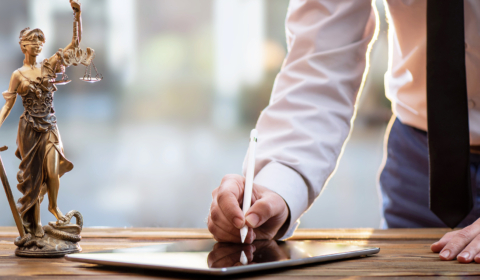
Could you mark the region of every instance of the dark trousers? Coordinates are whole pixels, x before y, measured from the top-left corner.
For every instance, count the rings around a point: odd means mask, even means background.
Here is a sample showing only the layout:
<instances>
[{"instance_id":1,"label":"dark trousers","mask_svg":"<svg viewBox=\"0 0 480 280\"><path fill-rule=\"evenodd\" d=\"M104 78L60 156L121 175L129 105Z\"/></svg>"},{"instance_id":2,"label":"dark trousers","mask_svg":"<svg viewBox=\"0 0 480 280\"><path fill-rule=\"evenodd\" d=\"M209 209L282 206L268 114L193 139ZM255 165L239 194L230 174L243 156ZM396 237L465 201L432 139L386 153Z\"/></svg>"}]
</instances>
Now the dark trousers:
<instances>
[{"instance_id":1,"label":"dark trousers","mask_svg":"<svg viewBox=\"0 0 480 280\"><path fill-rule=\"evenodd\" d=\"M429 210L429 177L427 135L426 132L401 123L398 119L395 119L388 136L387 145L387 158L383 169L380 175L380 185L383 201L382 206L386 227L391 228L441 227L447 226ZM464 227L469 225L480 217L480 154L471 154L470 157L471 164L470 165L472 188L472 195L474 199L474 207L469 215L462 221L458 227Z\"/></svg>"}]
</instances>

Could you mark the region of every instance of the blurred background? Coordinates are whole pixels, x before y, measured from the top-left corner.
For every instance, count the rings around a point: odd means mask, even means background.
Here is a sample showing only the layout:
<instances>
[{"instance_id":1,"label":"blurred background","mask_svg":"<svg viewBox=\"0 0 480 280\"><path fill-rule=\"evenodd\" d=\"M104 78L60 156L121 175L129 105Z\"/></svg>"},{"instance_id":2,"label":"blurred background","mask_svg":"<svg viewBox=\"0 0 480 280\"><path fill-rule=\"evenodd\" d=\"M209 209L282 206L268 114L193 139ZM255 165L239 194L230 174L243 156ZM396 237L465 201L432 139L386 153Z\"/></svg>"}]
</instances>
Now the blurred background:
<instances>
[{"instance_id":1,"label":"blurred background","mask_svg":"<svg viewBox=\"0 0 480 280\"><path fill-rule=\"evenodd\" d=\"M63 213L75 208L83 213L86 226L143 227L191 227L206 228L205 222L211 200L211 191L218 186L224 174L239 173L248 144L248 136L263 108L267 106L275 76L279 71L286 52L286 44L284 23L289 0L81 0L83 11L83 48L90 47L96 50L95 65L105 78L102 82L90 84L79 81L86 71L83 66L67 68L67 74L73 81L56 91L54 105L67 157L76 167L62 178L58 201ZM381 22L380 34L371 54L371 66L367 82L358 104L358 112L353 131L337 170L314 205L302 219L301 227L330 228L370 227L379 228L380 212L377 188L377 173L382 160L384 131L390 115L390 102L384 97L383 76L387 66L387 29L382 1L377 1ZM19 32L26 27L41 28L47 37L41 59L50 56L71 42L73 14L68 0L0 0L0 90L7 90L11 73L21 66L24 57L18 44ZM14 156L18 120L24 108L18 100L11 114L0 130L0 145L9 145L9 150L1 154L16 200L21 196L16 187L16 175L20 161ZM3 189L0 193L0 226L15 225ZM42 203L42 220L44 224L55 219Z\"/></svg>"}]
</instances>

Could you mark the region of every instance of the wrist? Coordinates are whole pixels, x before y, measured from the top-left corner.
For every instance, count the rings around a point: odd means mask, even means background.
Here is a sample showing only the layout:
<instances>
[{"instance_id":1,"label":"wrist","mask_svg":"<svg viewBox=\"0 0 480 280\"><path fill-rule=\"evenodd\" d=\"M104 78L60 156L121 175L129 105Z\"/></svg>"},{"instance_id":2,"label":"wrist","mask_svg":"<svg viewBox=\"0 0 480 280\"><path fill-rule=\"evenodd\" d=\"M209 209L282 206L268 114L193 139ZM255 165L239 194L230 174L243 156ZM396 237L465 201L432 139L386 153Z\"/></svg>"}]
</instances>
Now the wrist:
<instances>
[{"instance_id":1,"label":"wrist","mask_svg":"<svg viewBox=\"0 0 480 280\"><path fill-rule=\"evenodd\" d=\"M281 227L279 229L276 234L274 238L276 240L278 240L284 236L289 228L291 220L291 216L290 211L288 204L287 204L284 199L285 206L288 212L287 217L285 221Z\"/></svg>"},{"instance_id":2,"label":"wrist","mask_svg":"<svg viewBox=\"0 0 480 280\"><path fill-rule=\"evenodd\" d=\"M288 212L290 217L290 221L288 224L288 228L284 236L277 235L282 239L290 237L299 224L298 220L306 210L308 207L309 188L300 174L293 169L278 162L270 162L258 172L254 180L254 183L265 186L267 188L277 193L285 202L288 208Z\"/></svg>"}]
</instances>

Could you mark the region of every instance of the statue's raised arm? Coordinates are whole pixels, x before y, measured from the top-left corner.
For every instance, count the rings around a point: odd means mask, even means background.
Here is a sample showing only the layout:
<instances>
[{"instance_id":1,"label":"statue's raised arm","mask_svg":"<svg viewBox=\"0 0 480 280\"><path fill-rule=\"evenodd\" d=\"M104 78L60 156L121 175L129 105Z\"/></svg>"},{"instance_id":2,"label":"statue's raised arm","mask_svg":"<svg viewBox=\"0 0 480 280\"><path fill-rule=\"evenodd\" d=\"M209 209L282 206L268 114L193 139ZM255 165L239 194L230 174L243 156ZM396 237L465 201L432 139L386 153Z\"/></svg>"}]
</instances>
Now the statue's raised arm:
<instances>
[{"instance_id":1,"label":"statue's raised arm","mask_svg":"<svg viewBox=\"0 0 480 280\"><path fill-rule=\"evenodd\" d=\"M49 63L44 63L44 75L54 79L56 73L64 73L66 67L82 64L88 67L92 62L93 58L95 57L95 53L93 49L89 48L85 51L80 48L80 44L82 37L81 5L78 0L70 0L71 6L74 12L73 35L71 43L63 49L59 49L58 52L47 61Z\"/></svg>"},{"instance_id":2,"label":"statue's raised arm","mask_svg":"<svg viewBox=\"0 0 480 280\"><path fill-rule=\"evenodd\" d=\"M81 5L78 1L74 0L69 0L74 14L73 33L72 40L64 49L60 49L63 53L69 50L73 50L79 47L82 37L82 30L83 32L81 14L82 13L81 9ZM58 53L57 53L48 59L49 63L53 66L57 64L58 60L62 60ZM60 71L60 69L56 69L56 73ZM64 67L69 65L61 65Z\"/></svg>"},{"instance_id":3,"label":"statue's raised arm","mask_svg":"<svg viewBox=\"0 0 480 280\"><path fill-rule=\"evenodd\" d=\"M81 4L77 1L73 0L69 0L72 8L74 12L74 16L76 24L74 24L74 30L72 42L73 43L78 41L77 48L80 43L82 38L82 28L81 9ZM77 30L75 30L75 27L77 27ZM67 46L66 50L69 47Z\"/></svg>"}]
</instances>

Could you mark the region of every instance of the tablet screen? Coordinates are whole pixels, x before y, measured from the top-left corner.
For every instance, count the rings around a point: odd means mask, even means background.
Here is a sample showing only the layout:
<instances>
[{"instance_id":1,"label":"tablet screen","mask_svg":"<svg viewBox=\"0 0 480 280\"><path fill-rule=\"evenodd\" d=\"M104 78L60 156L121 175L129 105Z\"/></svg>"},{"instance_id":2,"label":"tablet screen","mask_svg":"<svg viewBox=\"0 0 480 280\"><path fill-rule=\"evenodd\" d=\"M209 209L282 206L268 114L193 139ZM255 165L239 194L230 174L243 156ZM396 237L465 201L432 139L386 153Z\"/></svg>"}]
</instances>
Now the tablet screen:
<instances>
[{"instance_id":1,"label":"tablet screen","mask_svg":"<svg viewBox=\"0 0 480 280\"><path fill-rule=\"evenodd\" d=\"M372 247L367 247L318 241L288 241L284 242L274 241L256 241L251 245L245 244L218 243L212 240L201 240L199 241L181 241L143 247L120 249L91 253L74 254L65 257L69 260L108 265L115 265L170 270L188 272L214 274L230 274L281 267L356 257L377 253L380 249Z\"/></svg>"}]
</instances>

